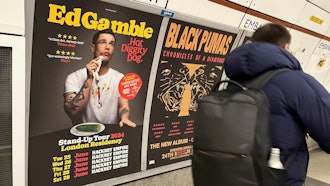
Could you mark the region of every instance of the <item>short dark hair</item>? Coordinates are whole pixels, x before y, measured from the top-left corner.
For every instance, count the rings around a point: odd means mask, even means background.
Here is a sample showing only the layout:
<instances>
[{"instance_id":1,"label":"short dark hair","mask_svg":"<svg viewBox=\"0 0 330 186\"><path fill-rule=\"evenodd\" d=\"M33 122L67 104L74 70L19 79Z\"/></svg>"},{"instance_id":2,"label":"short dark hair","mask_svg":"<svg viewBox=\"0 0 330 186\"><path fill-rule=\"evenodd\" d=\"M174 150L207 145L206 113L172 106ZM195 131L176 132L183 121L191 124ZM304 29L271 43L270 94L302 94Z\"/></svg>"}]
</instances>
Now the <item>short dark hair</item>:
<instances>
[{"instance_id":1,"label":"short dark hair","mask_svg":"<svg viewBox=\"0 0 330 186\"><path fill-rule=\"evenodd\" d=\"M287 44L290 44L291 40L291 36L289 32L286 28L286 27L280 24L276 23L268 23L258 28L254 33L252 37L252 41L266 42L270 43L283 47Z\"/></svg>"},{"instance_id":2,"label":"short dark hair","mask_svg":"<svg viewBox=\"0 0 330 186\"><path fill-rule=\"evenodd\" d=\"M92 43L95 44L96 44L100 34L106 33L104 34L109 34L113 35L114 39L115 37L115 42L116 40L115 35L113 31L110 29L104 29L106 30L102 30L95 33L93 37Z\"/></svg>"}]
</instances>

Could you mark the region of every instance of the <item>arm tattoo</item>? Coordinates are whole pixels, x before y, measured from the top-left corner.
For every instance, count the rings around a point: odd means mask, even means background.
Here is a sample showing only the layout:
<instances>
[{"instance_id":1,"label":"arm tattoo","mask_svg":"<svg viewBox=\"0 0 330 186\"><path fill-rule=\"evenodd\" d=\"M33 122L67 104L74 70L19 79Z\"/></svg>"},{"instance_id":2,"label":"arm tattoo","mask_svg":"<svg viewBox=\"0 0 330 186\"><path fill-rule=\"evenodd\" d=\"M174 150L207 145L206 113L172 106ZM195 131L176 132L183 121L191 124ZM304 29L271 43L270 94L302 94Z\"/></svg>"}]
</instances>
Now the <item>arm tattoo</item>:
<instances>
[{"instance_id":1,"label":"arm tattoo","mask_svg":"<svg viewBox=\"0 0 330 186\"><path fill-rule=\"evenodd\" d=\"M83 95L84 89L90 88L92 86L89 83L85 82L83 86L80 90L76 95L76 96L72 98L68 98L71 100L68 100L68 104L67 104L70 109L74 111L75 109L76 111L79 106L77 105L76 104L82 100L86 99L85 98L84 93Z\"/></svg>"},{"instance_id":2,"label":"arm tattoo","mask_svg":"<svg viewBox=\"0 0 330 186\"><path fill-rule=\"evenodd\" d=\"M129 112L127 108L125 108L119 113L120 117L121 119L123 115Z\"/></svg>"}]
</instances>

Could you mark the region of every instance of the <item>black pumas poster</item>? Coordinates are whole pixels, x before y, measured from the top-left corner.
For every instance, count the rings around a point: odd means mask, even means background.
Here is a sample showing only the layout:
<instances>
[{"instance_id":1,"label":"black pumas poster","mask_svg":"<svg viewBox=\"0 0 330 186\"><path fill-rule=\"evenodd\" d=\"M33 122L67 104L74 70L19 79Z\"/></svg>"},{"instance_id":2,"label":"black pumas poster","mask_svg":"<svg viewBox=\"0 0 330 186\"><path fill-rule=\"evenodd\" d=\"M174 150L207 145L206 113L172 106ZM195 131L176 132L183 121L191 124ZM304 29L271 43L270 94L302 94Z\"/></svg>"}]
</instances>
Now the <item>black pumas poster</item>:
<instances>
[{"instance_id":1,"label":"black pumas poster","mask_svg":"<svg viewBox=\"0 0 330 186\"><path fill-rule=\"evenodd\" d=\"M197 105L197 100L208 93L221 78L223 71L224 58L230 51L237 34L234 34L176 20L170 20L165 37L161 53L156 80L150 117L148 147L148 168L152 168L190 159L192 152L195 113Z\"/></svg>"}]
</instances>

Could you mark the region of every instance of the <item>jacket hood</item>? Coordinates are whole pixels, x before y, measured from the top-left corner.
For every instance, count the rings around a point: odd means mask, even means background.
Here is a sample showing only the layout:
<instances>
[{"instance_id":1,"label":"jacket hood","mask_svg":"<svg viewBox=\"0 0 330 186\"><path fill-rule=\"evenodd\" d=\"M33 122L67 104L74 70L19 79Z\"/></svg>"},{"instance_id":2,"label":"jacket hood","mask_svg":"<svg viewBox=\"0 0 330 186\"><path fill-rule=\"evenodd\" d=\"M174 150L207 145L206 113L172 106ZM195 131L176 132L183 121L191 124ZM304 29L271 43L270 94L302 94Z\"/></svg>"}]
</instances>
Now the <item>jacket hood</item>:
<instances>
[{"instance_id":1,"label":"jacket hood","mask_svg":"<svg viewBox=\"0 0 330 186\"><path fill-rule=\"evenodd\" d=\"M226 57L224 65L226 74L230 79L238 81L243 81L251 79L264 72L268 70L280 68L288 68L294 70L302 70L299 62L293 55L283 48L273 44L262 42L250 42L252 43L245 44L235 49Z\"/></svg>"}]
</instances>

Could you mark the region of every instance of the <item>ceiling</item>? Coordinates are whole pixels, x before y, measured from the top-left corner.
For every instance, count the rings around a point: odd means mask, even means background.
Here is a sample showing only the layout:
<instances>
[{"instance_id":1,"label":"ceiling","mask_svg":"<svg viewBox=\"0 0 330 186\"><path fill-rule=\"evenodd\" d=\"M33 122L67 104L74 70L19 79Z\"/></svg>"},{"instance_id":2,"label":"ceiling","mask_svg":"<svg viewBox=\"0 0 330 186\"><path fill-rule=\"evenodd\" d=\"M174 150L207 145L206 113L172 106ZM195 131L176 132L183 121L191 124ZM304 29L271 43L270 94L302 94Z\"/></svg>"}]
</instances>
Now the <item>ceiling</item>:
<instances>
[{"instance_id":1,"label":"ceiling","mask_svg":"<svg viewBox=\"0 0 330 186\"><path fill-rule=\"evenodd\" d=\"M329 13L330 13L330 0L306 0L309 2L323 9Z\"/></svg>"}]
</instances>

